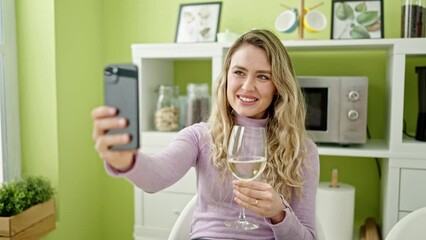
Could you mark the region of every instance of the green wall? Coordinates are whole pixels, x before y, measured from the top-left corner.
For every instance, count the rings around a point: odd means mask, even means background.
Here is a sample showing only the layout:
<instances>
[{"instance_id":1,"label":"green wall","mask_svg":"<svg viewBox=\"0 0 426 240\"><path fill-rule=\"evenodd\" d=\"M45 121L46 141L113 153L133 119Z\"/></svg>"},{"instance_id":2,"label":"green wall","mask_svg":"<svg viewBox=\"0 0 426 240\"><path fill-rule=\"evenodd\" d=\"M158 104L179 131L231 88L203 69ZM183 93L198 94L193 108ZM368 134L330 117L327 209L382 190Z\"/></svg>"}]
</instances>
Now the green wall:
<instances>
[{"instance_id":1,"label":"green wall","mask_svg":"<svg viewBox=\"0 0 426 240\"><path fill-rule=\"evenodd\" d=\"M124 180L111 178L105 174L102 163L96 155L91 137L91 127L90 110L103 103L102 68L106 63L131 61L130 43L157 43L174 41L178 11L180 3L208 1L153 0L16 0L17 10L20 104L23 174L45 175L51 178L57 190L57 229L44 239L55 240L132 239L133 223L133 189L131 184ZM345 61L336 60L336 52L291 52L298 75L319 74L366 75L370 78L369 113L369 126L372 137L384 137L385 131L382 122L386 120L385 103L385 53L379 51L355 53L349 51L337 56ZM341 180L356 186L356 225L359 226L369 215L380 220L379 205L380 181L375 159L365 158L346 158L321 156L321 181L328 181L331 168L338 167L341 173ZM275 17L284 9L279 5L284 1L223 0L220 32L228 28L235 32L241 33L253 28L267 28L272 30ZM176 65L176 81L184 92L185 83L199 79L210 79L210 62L178 61ZM395 38L399 36L400 4L386 4L385 9L385 38ZM414 131L417 105L415 93L405 100L405 114L409 130ZM409 58L407 69L420 64L426 65L425 58ZM328 29L318 35L306 34L306 38L328 39L330 33ZM330 2L326 0L324 5L318 8L330 17ZM409 81L405 92L415 92L417 81ZM295 34L277 34L283 40L296 38ZM285 4L296 6L298 0L287 0ZM318 1L306 0L306 6L315 5ZM417 77L411 70L406 75L411 79Z\"/></svg>"},{"instance_id":2,"label":"green wall","mask_svg":"<svg viewBox=\"0 0 426 240\"><path fill-rule=\"evenodd\" d=\"M57 115L55 63L54 14L53 1L46 1L41 4L34 1L16 1L17 15L18 52L19 66L19 94L22 140L22 158L23 162L22 166L24 174L30 170L32 174L43 174L49 176L56 185L58 182L58 157L57 138L58 134L57 123ZM41 135L43 140L37 141Z\"/></svg>"}]
</instances>

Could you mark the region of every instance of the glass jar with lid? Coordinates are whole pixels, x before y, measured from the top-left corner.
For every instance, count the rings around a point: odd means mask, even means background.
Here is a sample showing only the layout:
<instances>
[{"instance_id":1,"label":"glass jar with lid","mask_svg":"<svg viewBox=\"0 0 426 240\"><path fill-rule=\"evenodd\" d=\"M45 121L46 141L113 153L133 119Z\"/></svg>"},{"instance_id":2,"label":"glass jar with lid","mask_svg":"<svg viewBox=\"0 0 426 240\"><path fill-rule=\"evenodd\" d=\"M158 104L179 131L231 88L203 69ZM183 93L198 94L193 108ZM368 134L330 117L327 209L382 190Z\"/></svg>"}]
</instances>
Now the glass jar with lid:
<instances>
[{"instance_id":1,"label":"glass jar with lid","mask_svg":"<svg viewBox=\"0 0 426 240\"><path fill-rule=\"evenodd\" d=\"M197 84L191 83L187 85L187 95L186 118L186 126L189 126L195 123L207 121L210 113L210 100L209 87L207 83Z\"/></svg>"},{"instance_id":2,"label":"glass jar with lid","mask_svg":"<svg viewBox=\"0 0 426 240\"><path fill-rule=\"evenodd\" d=\"M402 5L401 14L402 12L401 21L401 38L420 38L425 37L426 27L425 29L426 21L426 0L402 0Z\"/></svg>"},{"instance_id":3,"label":"glass jar with lid","mask_svg":"<svg viewBox=\"0 0 426 240\"><path fill-rule=\"evenodd\" d=\"M178 87L173 85L160 85L159 89L159 93L155 115L154 123L156 130L161 131L173 131L179 129L179 111L178 92Z\"/></svg>"}]
</instances>

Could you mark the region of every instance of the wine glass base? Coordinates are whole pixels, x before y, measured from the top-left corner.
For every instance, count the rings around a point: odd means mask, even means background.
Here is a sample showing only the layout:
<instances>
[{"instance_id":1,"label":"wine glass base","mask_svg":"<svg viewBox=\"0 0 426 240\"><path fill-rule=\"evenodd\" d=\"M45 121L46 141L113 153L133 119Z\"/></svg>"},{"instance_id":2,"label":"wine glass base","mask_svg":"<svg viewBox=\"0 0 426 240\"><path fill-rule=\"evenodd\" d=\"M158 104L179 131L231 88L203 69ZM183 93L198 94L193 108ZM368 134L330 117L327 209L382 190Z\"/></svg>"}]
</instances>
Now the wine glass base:
<instances>
[{"instance_id":1,"label":"wine glass base","mask_svg":"<svg viewBox=\"0 0 426 240\"><path fill-rule=\"evenodd\" d=\"M234 229L241 230L252 230L257 229L259 228L259 224L253 223L246 220L235 220L237 221L225 222L225 224L226 226Z\"/></svg>"}]
</instances>

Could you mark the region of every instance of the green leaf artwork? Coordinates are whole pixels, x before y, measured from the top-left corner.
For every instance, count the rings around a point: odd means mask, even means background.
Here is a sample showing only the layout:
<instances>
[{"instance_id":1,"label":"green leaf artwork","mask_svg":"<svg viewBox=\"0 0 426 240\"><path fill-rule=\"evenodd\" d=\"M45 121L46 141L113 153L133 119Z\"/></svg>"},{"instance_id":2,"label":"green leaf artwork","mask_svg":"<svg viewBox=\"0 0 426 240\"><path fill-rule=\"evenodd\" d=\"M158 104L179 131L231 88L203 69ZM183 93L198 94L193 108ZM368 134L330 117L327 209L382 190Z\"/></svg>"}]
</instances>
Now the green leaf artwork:
<instances>
[{"instance_id":1,"label":"green leaf artwork","mask_svg":"<svg viewBox=\"0 0 426 240\"><path fill-rule=\"evenodd\" d=\"M356 17L356 21L361 25L364 26L368 26L376 22L379 15L378 11L367 11L369 12L364 12L359 15Z\"/></svg>"},{"instance_id":2,"label":"green leaf artwork","mask_svg":"<svg viewBox=\"0 0 426 240\"><path fill-rule=\"evenodd\" d=\"M341 2L340 4L339 2L336 8L336 17L340 20L353 19L354 15L354 12L351 6L348 4L344 2Z\"/></svg>"},{"instance_id":3,"label":"green leaf artwork","mask_svg":"<svg viewBox=\"0 0 426 240\"><path fill-rule=\"evenodd\" d=\"M365 12L367 10L367 6L365 2L363 2L358 4L357 4L355 8L355 11L358 12Z\"/></svg>"},{"instance_id":4,"label":"green leaf artwork","mask_svg":"<svg viewBox=\"0 0 426 240\"><path fill-rule=\"evenodd\" d=\"M377 5L381 3L378 1L374 4L368 3L365 1L355 1L341 2L336 0L334 13L335 21L338 22L335 32L333 32L333 37L338 39L345 38L359 39L368 38L376 38L378 34L382 34L378 31L381 30L382 25L382 21L380 19L380 11L381 7Z\"/></svg>"},{"instance_id":5,"label":"green leaf artwork","mask_svg":"<svg viewBox=\"0 0 426 240\"><path fill-rule=\"evenodd\" d=\"M353 25L351 30L350 32L350 36L355 39L361 39L370 38L370 34L369 33L366 29L365 27L357 25Z\"/></svg>"}]
</instances>

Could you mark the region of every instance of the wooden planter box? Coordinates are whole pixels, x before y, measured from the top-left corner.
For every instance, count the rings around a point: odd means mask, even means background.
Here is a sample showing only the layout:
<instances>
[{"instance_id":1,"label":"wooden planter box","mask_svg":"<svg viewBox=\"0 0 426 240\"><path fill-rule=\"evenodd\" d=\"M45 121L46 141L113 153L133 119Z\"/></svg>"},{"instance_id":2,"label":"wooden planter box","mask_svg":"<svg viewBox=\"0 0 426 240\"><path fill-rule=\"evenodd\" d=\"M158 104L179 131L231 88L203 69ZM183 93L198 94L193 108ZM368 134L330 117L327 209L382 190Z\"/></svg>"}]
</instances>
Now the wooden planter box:
<instances>
[{"instance_id":1,"label":"wooden planter box","mask_svg":"<svg viewBox=\"0 0 426 240\"><path fill-rule=\"evenodd\" d=\"M17 215L9 217L0 217L0 240L29 240L38 239L56 228L55 211L55 203L53 197L51 199L43 203L38 204L32 207Z\"/></svg>"}]
</instances>

